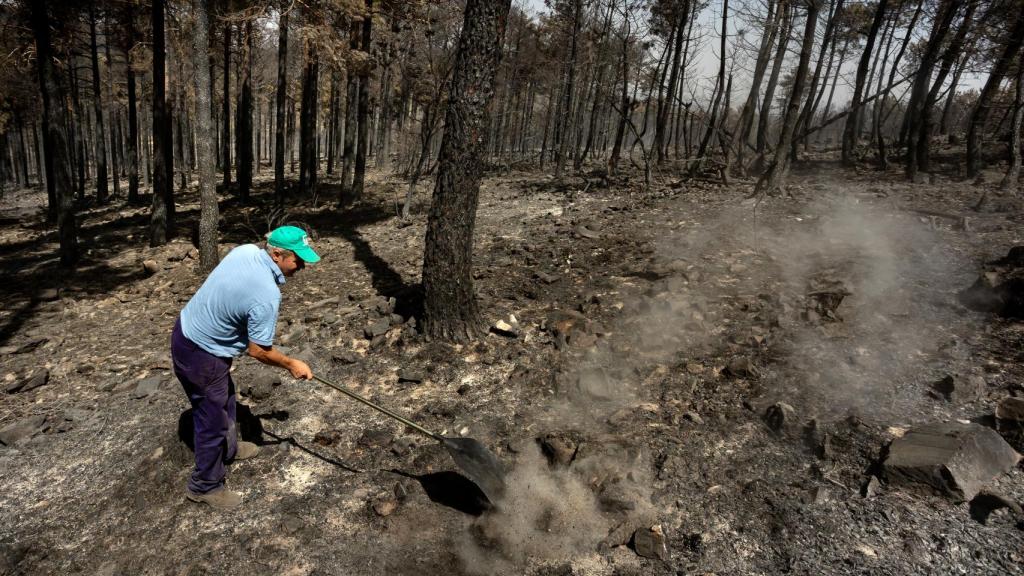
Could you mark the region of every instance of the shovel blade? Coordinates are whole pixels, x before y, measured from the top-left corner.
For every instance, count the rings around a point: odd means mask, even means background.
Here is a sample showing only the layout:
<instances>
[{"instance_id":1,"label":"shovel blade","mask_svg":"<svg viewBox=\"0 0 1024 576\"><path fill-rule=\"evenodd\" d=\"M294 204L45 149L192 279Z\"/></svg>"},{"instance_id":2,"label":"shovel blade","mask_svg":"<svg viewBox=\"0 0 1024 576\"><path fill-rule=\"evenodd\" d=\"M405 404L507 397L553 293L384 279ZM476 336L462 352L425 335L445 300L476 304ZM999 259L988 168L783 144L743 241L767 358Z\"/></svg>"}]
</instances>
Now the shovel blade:
<instances>
[{"instance_id":1,"label":"shovel blade","mask_svg":"<svg viewBox=\"0 0 1024 576\"><path fill-rule=\"evenodd\" d=\"M504 478L505 474L504 469L499 459L479 441L471 438L446 438L441 441L457 465L483 492L492 503L496 503L504 493L505 487Z\"/></svg>"}]
</instances>

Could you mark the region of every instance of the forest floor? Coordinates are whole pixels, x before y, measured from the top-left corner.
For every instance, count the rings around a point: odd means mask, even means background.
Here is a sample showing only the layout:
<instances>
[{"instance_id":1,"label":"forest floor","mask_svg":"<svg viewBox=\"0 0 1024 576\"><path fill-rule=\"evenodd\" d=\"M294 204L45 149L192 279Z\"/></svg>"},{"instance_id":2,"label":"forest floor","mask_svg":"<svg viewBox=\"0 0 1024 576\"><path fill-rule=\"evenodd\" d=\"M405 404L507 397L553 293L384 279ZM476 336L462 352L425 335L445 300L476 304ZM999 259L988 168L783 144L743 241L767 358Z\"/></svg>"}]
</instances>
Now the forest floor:
<instances>
[{"instance_id":1,"label":"forest floor","mask_svg":"<svg viewBox=\"0 0 1024 576\"><path fill-rule=\"evenodd\" d=\"M578 176L559 182L535 172L494 173L484 180L476 228L475 279L484 320L520 323L517 336L491 333L470 345L425 342L410 322L421 265L429 186L422 186L410 224L395 217L402 181L374 175L364 200L341 212L313 198L297 199L285 218L270 213L272 182L260 178L252 205L221 200L223 248L259 240L270 225L286 221L311 227L322 260L285 284L277 345L310 361L314 371L362 393L436 432L474 437L490 447L509 468L507 495L492 508L438 445L321 385L298 381L245 357L234 363L242 437L263 445L260 457L231 465L227 484L245 497L239 510L221 514L183 497L191 463L188 401L170 370L169 336L178 312L202 282L188 235L156 250L145 247L148 208L115 204L82 210L83 265L75 277L57 273L55 233L43 223L40 191L9 192L0 206L0 265L4 269L0 340L0 429L13 427L20 438L0 448L0 574L770 574L1024 574L1024 525L1010 508L983 515L968 503L874 479L888 444L918 424L989 419L997 402L1022 386L1024 325L966 310L956 299L987 262L1024 243L1020 201L995 194L984 212L971 211L981 189L940 175L928 184L907 184L898 173L842 170L825 161L792 174L789 197L747 201L753 182L680 181L667 174L647 192L635 177ZM985 484L989 493L1024 503L1024 473L1019 466ZM984 383L978 393L948 400L928 392L945 375ZM195 188L178 199L183 231L199 216Z\"/></svg>"}]
</instances>

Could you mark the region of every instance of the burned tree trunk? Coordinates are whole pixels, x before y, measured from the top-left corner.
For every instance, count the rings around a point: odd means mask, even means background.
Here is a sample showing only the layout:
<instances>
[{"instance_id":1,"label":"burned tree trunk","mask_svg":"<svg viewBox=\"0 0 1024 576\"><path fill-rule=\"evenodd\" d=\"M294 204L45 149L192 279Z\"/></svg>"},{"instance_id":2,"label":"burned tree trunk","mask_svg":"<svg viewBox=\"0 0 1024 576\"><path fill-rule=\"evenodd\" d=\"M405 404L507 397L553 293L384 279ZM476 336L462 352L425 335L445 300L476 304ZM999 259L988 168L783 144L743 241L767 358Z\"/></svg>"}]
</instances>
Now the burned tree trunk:
<instances>
[{"instance_id":1,"label":"burned tree trunk","mask_svg":"<svg viewBox=\"0 0 1024 576\"><path fill-rule=\"evenodd\" d=\"M150 246L164 245L173 234L174 224L173 169L171 118L168 113L165 90L165 55L164 18L165 0L154 0L152 12L153 46L153 112L152 117L153 142L153 180L152 213L150 229Z\"/></svg>"},{"instance_id":2,"label":"burned tree trunk","mask_svg":"<svg viewBox=\"0 0 1024 576\"><path fill-rule=\"evenodd\" d=\"M232 26L230 22L225 22L223 36L223 48L224 68L222 114L222 132L221 151L223 171L223 188L226 193L231 183L231 130L230 119L231 115L230 96L230 70Z\"/></svg>"},{"instance_id":3,"label":"burned tree trunk","mask_svg":"<svg viewBox=\"0 0 1024 576\"><path fill-rule=\"evenodd\" d=\"M90 40L94 113L94 134L95 142L94 146L97 170L96 183L96 197L97 203L102 204L107 201L108 191L108 181L105 138L98 57L98 52L96 38L96 29L95 6L90 6L89 12Z\"/></svg>"},{"instance_id":4,"label":"burned tree trunk","mask_svg":"<svg viewBox=\"0 0 1024 576\"><path fill-rule=\"evenodd\" d=\"M302 93L302 105L300 121L300 160L299 189L303 192L315 193L316 189L318 163L316 142L317 136L317 115L319 60L314 46L307 42L306 57L306 63L303 74Z\"/></svg>"},{"instance_id":5,"label":"burned tree trunk","mask_svg":"<svg viewBox=\"0 0 1024 576\"><path fill-rule=\"evenodd\" d=\"M935 121L935 111L940 92L953 65L962 50L965 39L973 23L973 15L977 5L977 0L969 0L963 20L946 50L939 72L923 102L916 123L916 133L908 139L907 158L908 176L912 180L916 177L918 170L927 172L931 170L930 161L930 140Z\"/></svg>"},{"instance_id":6,"label":"burned tree trunk","mask_svg":"<svg viewBox=\"0 0 1024 576\"><path fill-rule=\"evenodd\" d=\"M566 63L565 82L562 89L559 108L560 113L556 119L553 147L555 154L555 178L561 178L568 146L571 124L573 96L575 85L576 62L578 51L578 40L580 25L580 16L583 0L572 0L572 24L569 57Z\"/></svg>"},{"instance_id":7,"label":"burned tree trunk","mask_svg":"<svg viewBox=\"0 0 1024 576\"><path fill-rule=\"evenodd\" d=\"M804 91L811 53L814 45L814 37L820 8L821 0L807 0L808 10L804 36L798 65L784 119L781 133L776 147L773 161L768 170L759 180L755 188L755 194L772 193L780 189L784 182L788 171L791 144L794 134Z\"/></svg>"},{"instance_id":8,"label":"burned tree trunk","mask_svg":"<svg viewBox=\"0 0 1024 576\"><path fill-rule=\"evenodd\" d=\"M107 36L105 40L105 54L107 65L106 99L107 103L107 116L111 122L110 153L113 196L119 198L121 190L120 185L121 168L123 164L121 156L121 126L120 117L115 107L113 95L113 70L110 47L111 21L109 17L105 20L104 27Z\"/></svg>"},{"instance_id":9,"label":"burned tree trunk","mask_svg":"<svg viewBox=\"0 0 1024 576\"><path fill-rule=\"evenodd\" d=\"M609 161L609 173L615 174L620 158L627 122L632 111L628 90L629 86L629 61L630 31L630 20L627 16L623 23L622 48L620 57L622 74L618 120L616 124L616 130L613 142L613 147Z\"/></svg>"},{"instance_id":10,"label":"burned tree trunk","mask_svg":"<svg viewBox=\"0 0 1024 576\"><path fill-rule=\"evenodd\" d=\"M1017 17L1003 50L995 64L980 94L970 119L967 137L967 177L972 178L977 177L982 166L982 133L991 110L992 100L1013 60L1019 52L1024 41L1024 8L1019 8Z\"/></svg>"},{"instance_id":11,"label":"burned tree trunk","mask_svg":"<svg viewBox=\"0 0 1024 576\"><path fill-rule=\"evenodd\" d=\"M1021 158L1021 130L1024 123L1024 65L1018 64L1018 72L1016 80L1014 108L1013 119L1011 125L1010 156L1008 169L1000 185L1002 189L1007 190L1016 186L1020 174Z\"/></svg>"},{"instance_id":12,"label":"burned tree trunk","mask_svg":"<svg viewBox=\"0 0 1024 576\"><path fill-rule=\"evenodd\" d=\"M793 16L791 3L796 0L780 0L782 15L778 25L781 27L777 49L758 120L758 129L756 135L756 162L753 170L761 170L767 150L768 126L774 94L791 35L793 24Z\"/></svg>"},{"instance_id":13,"label":"burned tree trunk","mask_svg":"<svg viewBox=\"0 0 1024 576\"><path fill-rule=\"evenodd\" d=\"M236 126L236 146L238 195L241 202L248 202L252 184L253 142L253 100L252 85L254 41L254 34L251 20L246 22L244 30L245 37L243 54L240 62L241 70L241 84L239 92Z\"/></svg>"},{"instance_id":14,"label":"burned tree trunk","mask_svg":"<svg viewBox=\"0 0 1024 576\"><path fill-rule=\"evenodd\" d=\"M126 63L128 119L129 128L127 149L128 161L128 203L133 204L139 203L139 129L135 74L132 68L131 55L131 49L134 44L134 17L129 4L127 28L127 41L124 47L124 55Z\"/></svg>"},{"instance_id":15,"label":"burned tree trunk","mask_svg":"<svg viewBox=\"0 0 1024 576\"><path fill-rule=\"evenodd\" d=\"M219 214L215 177L215 157L213 137L215 129L212 122L212 101L210 89L211 83L208 54L209 46L209 4L212 0L192 0L196 19L193 38L194 44L193 48L196 108L196 129L198 133L196 146L200 200L199 241L200 267L205 272L209 272L217 265L219 258L217 243L217 233Z\"/></svg>"},{"instance_id":16,"label":"burned tree trunk","mask_svg":"<svg viewBox=\"0 0 1024 576\"><path fill-rule=\"evenodd\" d=\"M773 46L781 24L781 10L777 10L778 2L769 2L769 10L763 31L750 89L740 115L736 141L738 153L737 164L742 167L745 151L753 124L753 120L758 96L771 54L771 50Z\"/></svg>"},{"instance_id":17,"label":"burned tree trunk","mask_svg":"<svg viewBox=\"0 0 1024 576\"><path fill-rule=\"evenodd\" d=\"M48 184L53 187L56 204L60 259L62 267L73 267L78 258L76 220L73 203L68 142L64 131L67 123L65 96L60 75L55 69L50 36L50 26L46 0L31 1L31 24L35 38L37 66L43 104L43 123L45 158Z\"/></svg>"},{"instance_id":18,"label":"burned tree trunk","mask_svg":"<svg viewBox=\"0 0 1024 576\"><path fill-rule=\"evenodd\" d=\"M370 67L368 66L360 72L358 95L358 107L357 118L358 122L352 194L352 198L361 198L363 194L369 141L369 85ZM366 0L366 7L367 13L361 25L361 50L369 56L371 48L371 33L373 0Z\"/></svg>"},{"instance_id":19,"label":"burned tree trunk","mask_svg":"<svg viewBox=\"0 0 1024 576\"><path fill-rule=\"evenodd\" d=\"M481 174L480 159L486 145L485 136L489 121L493 85L500 57L510 0L468 0L451 85L439 160L438 172L428 220L422 277L424 293L424 331L426 336L446 340L462 340L475 337L481 331L480 318L472 280L472 243Z\"/></svg>"},{"instance_id":20,"label":"burned tree trunk","mask_svg":"<svg viewBox=\"0 0 1024 576\"><path fill-rule=\"evenodd\" d=\"M284 168L285 146L285 106L287 95L287 59L289 16L287 9L282 8L279 24L277 85L275 107L275 157L274 161L275 187L276 201L280 207L284 202Z\"/></svg>"},{"instance_id":21,"label":"burned tree trunk","mask_svg":"<svg viewBox=\"0 0 1024 576\"><path fill-rule=\"evenodd\" d=\"M857 144L863 94L875 41L884 18L885 13L888 7L888 0L879 0L866 41L865 47L858 65L854 91L844 129L841 156L843 164L852 164L854 150Z\"/></svg>"}]
</instances>

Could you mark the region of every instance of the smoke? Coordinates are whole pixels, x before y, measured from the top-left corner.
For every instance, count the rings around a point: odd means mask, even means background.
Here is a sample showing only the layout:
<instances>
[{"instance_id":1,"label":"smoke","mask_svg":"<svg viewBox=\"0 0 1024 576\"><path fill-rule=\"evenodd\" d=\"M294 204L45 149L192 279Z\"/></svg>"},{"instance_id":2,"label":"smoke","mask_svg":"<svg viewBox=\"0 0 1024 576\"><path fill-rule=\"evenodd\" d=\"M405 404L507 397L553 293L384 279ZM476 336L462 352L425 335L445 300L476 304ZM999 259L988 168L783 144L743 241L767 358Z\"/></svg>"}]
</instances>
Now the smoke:
<instances>
[{"instance_id":1,"label":"smoke","mask_svg":"<svg viewBox=\"0 0 1024 576\"><path fill-rule=\"evenodd\" d=\"M877 416L896 415L922 404L921 388L906 385L936 367L935 351L951 339L945 329L952 312L941 304L960 283L943 238L911 215L865 204L842 188L804 206L778 205L770 217L756 216L751 207L732 207L668 235L659 248L659 259L702 263L706 277L680 285L673 297L703 310L704 330L684 331L691 355L730 353L730 347L722 345L723 336L734 338L751 325L773 335L763 383L771 393L822 417L839 416L869 407ZM769 302L778 316L778 326L772 326L735 308ZM830 294L845 294L833 315L820 315ZM739 350L732 346L732 353L763 353Z\"/></svg>"},{"instance_id":2,"label":"smoke","mask_svg":"<svg viewBox=\"0 0 1024 576\"><path fill-rule=\"evenodd\" d=\"M535 445L531 444L519 456L513 469L506 478L506 493L493 510L480 517L470 530L459 536L456 550L467 572L474 574L520 574L527 565L554 561L565 562L593 553L621 521L622 513L615 505L628 507L627 516L636 517L649 512L649 504L634 505L635 501L647 503L650 495L641 467L631 468L622 456L605 453L580 460L570 468L552 468Z\"/></svg>"}]
</instances>

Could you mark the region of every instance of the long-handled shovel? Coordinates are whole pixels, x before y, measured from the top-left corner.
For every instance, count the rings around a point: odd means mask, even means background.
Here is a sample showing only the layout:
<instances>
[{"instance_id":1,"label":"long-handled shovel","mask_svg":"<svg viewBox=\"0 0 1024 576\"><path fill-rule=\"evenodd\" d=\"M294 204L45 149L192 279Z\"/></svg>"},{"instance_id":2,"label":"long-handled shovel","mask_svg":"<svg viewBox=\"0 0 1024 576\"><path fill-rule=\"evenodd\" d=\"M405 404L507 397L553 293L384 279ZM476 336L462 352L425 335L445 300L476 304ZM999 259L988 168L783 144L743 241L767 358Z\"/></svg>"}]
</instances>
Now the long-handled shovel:
<instances>
[{"instance_id":1,"label":"long-handled shovel","mask_svg":"<svg viewBox=\"0 0 1024 576\"><path fill-rule=\"evenodd\" d=\"M430 431L407 419L383 407L378 405L350 390L314 375L314 379L374 409L439 442L445 447L457 465L483 492L493 504L504 493L504 471L498 458L480 442L471 438L459 438L445 437Z\"/></svg>"}]
</instances>

